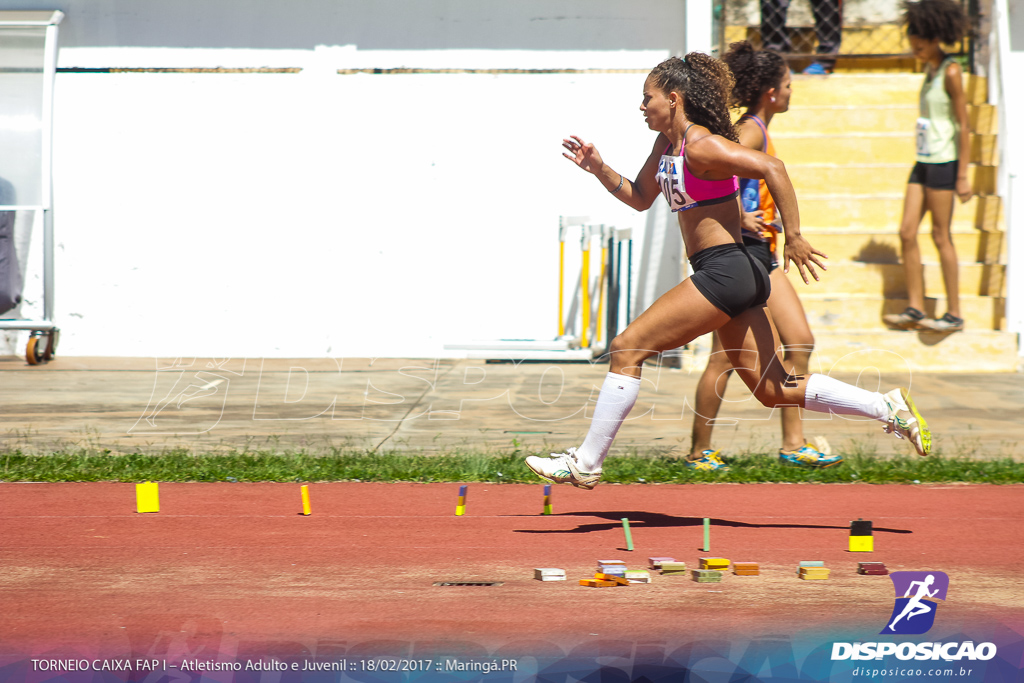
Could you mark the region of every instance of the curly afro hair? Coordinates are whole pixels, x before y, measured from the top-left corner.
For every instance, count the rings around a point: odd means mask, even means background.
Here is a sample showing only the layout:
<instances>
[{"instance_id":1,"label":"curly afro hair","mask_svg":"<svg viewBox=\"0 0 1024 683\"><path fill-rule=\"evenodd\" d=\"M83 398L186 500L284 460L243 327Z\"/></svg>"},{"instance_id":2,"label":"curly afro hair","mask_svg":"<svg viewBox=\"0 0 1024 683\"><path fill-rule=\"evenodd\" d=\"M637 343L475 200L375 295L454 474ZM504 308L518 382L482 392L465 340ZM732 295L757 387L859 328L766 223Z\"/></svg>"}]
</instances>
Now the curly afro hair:
<instances>
[{"instance_id":1,"label":"curly afro hair","mask_svg":"<svg viewBox=\"0 0 1024 683\"><path fill-rule=\"evenodd\" d=\"M650 74L653 83L665 93L676 91L684 95L683 108L688 120L708 128L711 132L738 143L738 135L729 115L728 99L734 86L733 76L724 63L704 53L690 52L684 58L672 57L657 65Z\"/></svg>"},{"instance_id":2,"label":"curly afro hair","mask_svg":"<svg viewBox=\"0 0 1024 683\"><path fill-rule=\"evenodd\" d=\"M735 85L732 92L732 106L736 107L751 108L755 107L763 94L772 88L778 88L788 68L782 56L775 52L766 50L756 50L749 41L741 41L730 44L728 51L722 58L731 71L735 79Z\"/></svg>"},{"instance_id":3,"label":"curly afro hair","mask_svg":"<svg viewBox=\"0 0 1024 683\"><path fill-rule=\"evenodd\" d=\"M951 45L961 40L967 30L967 19L960 3L953 0L903 0L903 21L908 35L918 37L928 41L938 39L942 44Z\"/></svg>"}]
</instances>

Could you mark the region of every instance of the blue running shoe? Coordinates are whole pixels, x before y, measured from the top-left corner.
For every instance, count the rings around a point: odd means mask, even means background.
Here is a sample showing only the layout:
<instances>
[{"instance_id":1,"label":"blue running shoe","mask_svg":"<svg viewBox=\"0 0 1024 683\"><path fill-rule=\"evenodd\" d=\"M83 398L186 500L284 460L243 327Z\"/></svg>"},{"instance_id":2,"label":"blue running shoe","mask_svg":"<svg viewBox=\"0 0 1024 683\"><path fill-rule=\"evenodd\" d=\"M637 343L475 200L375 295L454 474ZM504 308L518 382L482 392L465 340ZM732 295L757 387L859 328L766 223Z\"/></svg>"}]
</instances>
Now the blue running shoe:
<instances>
[{"instance_id":1,"label":"blue running shoe","mask_svg":"<svg viewBox=\"0 0 1024 683\"><path fill-rule=\"evenodd\" d=\"M817 62L813 62L801 72L805 75L826 75L829 73L825 67L821 63Z\"/></svg>"},{"instance_id":2,"label":"blue running shoe","mask_svg":"<svg viewBox=\"0 0 1024 683\"><path fill-rule=\"evenodd\" d=\"M843 460L842 456L838 455L827 455L823 453L810 444L806 444L798 450L792 451L779 450L779 458L782 463L803 467L814 468L825 468L841 464Z\"/></svg>"},{"instance_id":3,"label":"blue running shoe","mask_svg":"<svg viewBox=\"0 0 1024 683\"><path fill-rule=\"evenodd\" d=\"M716 450L707 449L702 451L702 457L695 461L686 461L686 468L702 471L727 471L731 468L720 459L720 451Z\"/></svg>"}]
</instances>

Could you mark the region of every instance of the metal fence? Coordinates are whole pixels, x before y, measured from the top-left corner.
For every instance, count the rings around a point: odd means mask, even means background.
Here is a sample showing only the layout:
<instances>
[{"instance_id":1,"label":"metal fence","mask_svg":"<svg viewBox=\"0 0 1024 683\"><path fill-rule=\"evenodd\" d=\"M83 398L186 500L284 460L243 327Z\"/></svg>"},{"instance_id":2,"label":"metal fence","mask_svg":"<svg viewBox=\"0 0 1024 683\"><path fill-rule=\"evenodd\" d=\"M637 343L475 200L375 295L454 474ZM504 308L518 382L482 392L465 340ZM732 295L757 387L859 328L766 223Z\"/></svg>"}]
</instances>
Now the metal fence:
<instances>
[{"instance_id":1,"label":"metal fence","mask_svg":"<svg viewBox=\"0 0 1024 683\"><path fill-rule=\"evenodd\" d=\"M731 42L747 39L756 46L781 52L792 61L817 62L830 70L839 58L851 59L912 58L901 20L901 0L716 0L715 15L717 23L719 47L723 52ZM962 0L966 12L971 21L969 34L960 44L948 47L951 53L970 56L972 51L971 36L976 34L980 0Z\"/></svg>"}]
</instances>

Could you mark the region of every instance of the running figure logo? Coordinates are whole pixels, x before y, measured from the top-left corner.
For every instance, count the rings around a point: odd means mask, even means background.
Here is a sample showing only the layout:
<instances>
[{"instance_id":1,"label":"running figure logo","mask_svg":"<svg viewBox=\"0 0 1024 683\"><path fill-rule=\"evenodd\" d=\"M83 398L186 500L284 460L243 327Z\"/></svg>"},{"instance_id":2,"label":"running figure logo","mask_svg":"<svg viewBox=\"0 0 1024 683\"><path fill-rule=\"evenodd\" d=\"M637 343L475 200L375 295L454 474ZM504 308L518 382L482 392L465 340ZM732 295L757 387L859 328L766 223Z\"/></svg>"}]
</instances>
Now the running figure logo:
<instances>
[{"instance_id":1,"label":"running figure logo","mask_svg":"<svg viewBox=\"0 0 1024 683\"><path fill-rule=\"evenodd\" d=\"M938 603L934 600L945 600L949 584L949 577L943 572L895 572L890 574L897 596L892 614L881 634L923 634L933 626Z\"/></svg>"}]
</instances>

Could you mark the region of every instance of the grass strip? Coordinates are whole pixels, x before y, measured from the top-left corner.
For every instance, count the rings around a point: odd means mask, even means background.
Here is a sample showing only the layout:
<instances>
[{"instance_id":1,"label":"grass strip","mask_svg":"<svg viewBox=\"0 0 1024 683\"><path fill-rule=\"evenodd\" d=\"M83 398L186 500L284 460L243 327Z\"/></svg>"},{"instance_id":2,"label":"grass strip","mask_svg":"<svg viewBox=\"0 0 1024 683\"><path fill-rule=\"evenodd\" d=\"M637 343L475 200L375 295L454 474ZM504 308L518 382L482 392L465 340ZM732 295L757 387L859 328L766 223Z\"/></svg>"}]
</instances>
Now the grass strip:
<instances>
[{"instance_id":1,"label":"grass strip","mask_svg":"<svg viewBox=\"0 0 1024 683\"><path fill-rule=\"evenodd\" d=\"M339 450L324 453L290 452L232 452L200 455L184 450L174 450L159 454L114 454L103 451L83 451L28 454L17 451L0 451L0 481L73 482L106 481L135 482L148 480L169 482L256 481L370 481L543 483L523 463L526 453L517 449L509 452L448 452L440 455L401 451L378 452ZM866 483L929 483L952 482L1003 484L1024 483L1024 463L1007 458L984 460L945 456L882 458L863 453L849 453L842 465L821 470L802 469L781 463L769 454L749 454L730 458L728 472L703 472L687 469L680 460L657 454L634 453L610 457L605 463L603 483L765 483L769 482Z\"/></svg>"}]
</instances>

